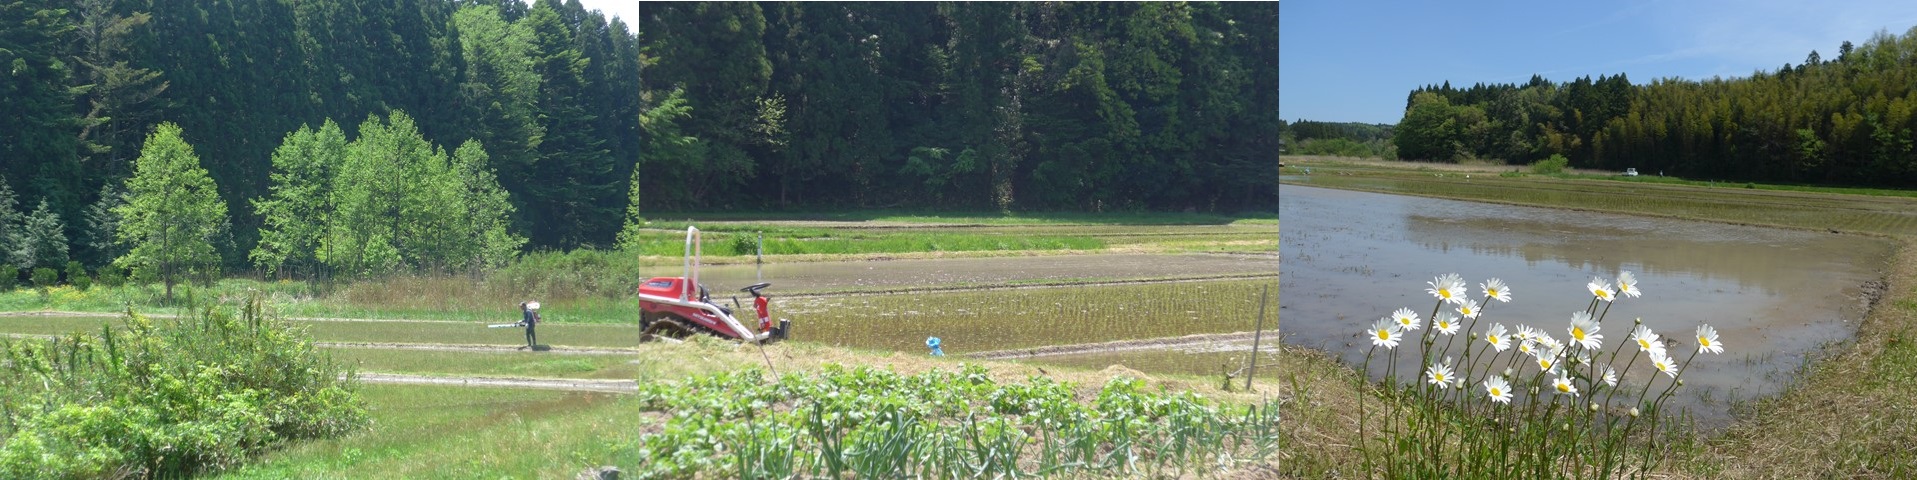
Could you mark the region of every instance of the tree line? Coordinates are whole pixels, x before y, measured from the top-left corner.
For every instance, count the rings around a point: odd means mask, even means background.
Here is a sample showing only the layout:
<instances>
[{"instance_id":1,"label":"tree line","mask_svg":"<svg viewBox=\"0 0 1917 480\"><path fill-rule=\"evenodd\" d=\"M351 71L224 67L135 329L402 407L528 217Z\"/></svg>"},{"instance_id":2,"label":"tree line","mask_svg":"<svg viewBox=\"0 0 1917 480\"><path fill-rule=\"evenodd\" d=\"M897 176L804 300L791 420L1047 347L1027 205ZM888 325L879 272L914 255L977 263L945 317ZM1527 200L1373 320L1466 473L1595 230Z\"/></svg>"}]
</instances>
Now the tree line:
<instances>
[{"instance_id":1,"label":"tree line","mask_svg":"<svg viewBox=\"0 0 1917 480\"><path fill-rule=\"evenodd\" d=\"M1388 124L1370 124L1358 122L1326 122L1301 119L1290 123L1280 122L1280 138L1285 147L1284 153L1294 155L1331 155L1338 156L1396 158L1395 146L1392 142L1395 126Z\"/></svg>"},{"instance_id":2,"label":"tree line","mask_svg":"<svg viewBox=\"0 0 1917 480\"><path fill-rule=\"evenodd\" d=\"M327 262L287 253L273 216L276 180L288 133L303 131L326 142L355 137L349 144L405 135L359 129L415 128L432 146L410 145L430 157L443 148L447 162L466 173L444 175L448 189L469 188L478 166L492 172L500 190L486 200L504 198L506 233L489 249L523 236L527 249L609 245L620 226L631 169L638 162L638 37L624 22L584 8L573 0L333 0L0 0L0 94L0 167L0 182L20 206L4 229L11 237L41 240L30 254L5 256L19 269L75 261L91 266L108 266L127 249L103 223L124 194L144 144L170 122L191 145L226 209L225 224L212 238L214 260L228 270L253 266L262 247L293 269ZM377 270L392 264L444 268L494 261L490 253L431 259L405 251L426 241L387 232L361 234L404 244L387 253L364 252L352 270ZM334 206L341 215L364 213L347 204ZM55 237L68 239L64 253L50 246Z\"/></svg>"},{"instance_id":3,"label":"tree line","mask_svg":"<svg viewBox=\"0 0 1917 480\"><path fill-rule=\"evenodd\" d=\"M1917 27L1898 36L1881 31L1860 45L1845 41L1830 60L1813 50L1799 63L1755 72L1750 77L1702 80L1662 79L1635 86L1622 74L1555 84L1535 76L1526 84L1475 85L1462 90L1446 85L1422 87L1411 92L1394 140L1401 158L1439 160L1479 157L1523 163L1557 154L1567 157L1575 167L1617 170L1635 168L1690 177L1750 181L1898 186L1917 184L1917 62Z\"/></svg>"},{"instance_id":4,"label":"tree line","mask_svg":"<svg viewBox=\"0 0 1917 480\"><path fill-rule=\"evenodd\" d=\"M642 2L639 28L643 145L631 197L642 211L901 207L988 210L1265 210L1276 204L1278 14L1276 3L1061 3Z\"/></svg>"}]
</instances>

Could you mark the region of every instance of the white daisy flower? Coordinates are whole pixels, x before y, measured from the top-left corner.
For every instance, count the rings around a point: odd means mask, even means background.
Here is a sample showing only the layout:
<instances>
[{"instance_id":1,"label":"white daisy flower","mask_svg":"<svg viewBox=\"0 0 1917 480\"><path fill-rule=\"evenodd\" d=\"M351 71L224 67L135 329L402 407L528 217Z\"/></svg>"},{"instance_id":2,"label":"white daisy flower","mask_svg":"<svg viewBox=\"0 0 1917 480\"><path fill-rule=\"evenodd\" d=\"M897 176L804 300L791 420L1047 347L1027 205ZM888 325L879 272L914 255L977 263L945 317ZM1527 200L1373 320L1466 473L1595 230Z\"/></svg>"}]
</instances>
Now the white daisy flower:
<instances>
[{"instance_id":1,"label":"white daisy flower","mask_svg":"<svg viewBox=\"0 0 1917 480\"><path fill-rule=\"evenodd\" d=\"M1494 347L1496 351L1501 352L1506 350L1511 347L1511 338L1507 335L1505 327L1500 324L1494 324L1488 328L1484 339Z\"/></svg>"},{"instance_id":2,"label":"white daisy flower","mask_svg":"<svg viewBox=\"0 0 1917 480\"><path fill-rule=\"evenodd\" d=\"M1433 328L1439 332L1448 335L1454 334L1459 330L1460 326L1456 318L1448 312L1442 312L1436 317Z\"/></svg>"},{"instance_id":3,"label":"white daisy flower","mask_svg":"<svg viewBox=\"0 0 1917 480\"><path fill-rule=\"evenodd\" d=\"M1628 271L1621 271L1617 278L1617 292L1618 294L1636 298L1640 296L1641 292L1636 286L1637 281L1632 273Z\"/></svg>"},{"instance_id":4,"label":"white daisy flower","mask_svg":"<svg viewBox=\"0 0 1917 480\"><path fill-rule=\"evenodd\" d=\"M1491 401L1498 403L1503 403L1508 404L1511 399L1511 394L1508 381L1501 377L1494 376L1487 379L1483 384Z\"/></svg>"},{"instance_id":5,"label":"white daisy flower","mask_svg":"<svg viewBox=\"0 0 1917 480\"><path fill-rule=\"evenodd\" d=\"M1395 348L1401 340L1402 334L1402 329L1388 318L1381 318L1371 329L1367 330L1367 336L1370 337L1374 347L1381 346L1390 349Z\"/></svg>"},{"instance_id":6,"label":"white daisy flower","mask_svg":"<svg viewBox=\"0 0 1917 480\"><path fill-rule=\"evenodd\" d=\"M1428 368L1426 374L1428 379L1428 383L1437 385L1442 389L1450 386L1452 379L1452 369L1448 363L1433 365Z\"/></svg>"},{"instance_id":7,"label":"white daisy flower","mask_svg":"<svg viewBox=\"0 0 1917 480\"><path fill-rule=\"evenodd\" d=\"M1509 288L1499 279L1493 278L1479 285L1488 299L1494 299L1503 302L1509 302L1511 298Z\"/></svg>"},{"instance_id":8,"label":"white daisy flower","mask_svg":"<svg viewBox=\"0 0 1917 480\"><path fill-rule=\"evenodd\" d=\"M1614 300L1615 293L1607 282L1600 278L1594 277L1592 281L1587 286L1593 295L1597 298L1608 302Z\"/></svg>"},{"instance_id":9,"label":"white daisy flower","mask_svg":"<svg viewBox=\"0 0 1917 480\"><path fill-rule=\"evenodd\" d=\"M1603 379L1604 383L1609 387L1616 387L1618 382L1618 378L1616 370L1610 366L1606 366L1604 370Z\"/></svg>"},{"instance_id":10,"label":"white daisy flower","mask_svg":"<svg viewBox=\"0 0 1917 480\"><path fill-rule=\"evenodd\" d=\"M1569 378L1563 376L1559 376L1552 383L1553 390L1562 395L1569 394L1567 395L1576 396L1578 392L1576 388L1571 382Z\"/></svg>"},{"instance_id":11,"label":"white daisy flower","mask_svg":"<svg viewBox=\"0 0 1917 480\"><path fill-rule=\"evenodd\" d=\"M1715 354L1721 354L1724 348L1718 340L1718 335L1715 329L1707 324L1701 324L1697 330L1697 336L1700 350Z\"/></svg>"},{"instance_id":12,"label":"white daisy flower","mask_svg":"<svg viewBox=\"0 0 1917 480\"><path fill-rule=\"evenodd\" d=\"M1648 326L1639 324L1636 328L1632 335L1633 339L1638 345L1641 351L1656 356L1665 355L1665 348L1658 335L1651 330Z\"/></svg>"},{"instance_id":13,"label":"white daisy flower","mask_svg":"<svg viewBox=\"0 0 1917 480\"><path fill-rule=\"evenodd\" d=\"M1519 353L1526 354L1534 354L1537 350L1534 340L1524 340L1519 343L1518 347Z\"/></svg>"},{"instance_id":14,"label":"white daisy flower","mask_svg":"<svg viewBox=\"0 0 1917 480\"><path fill-rule=\"evenodd\" d=\"M1677 377L1677 365L1673 362L1671 358L1660 353L1656 353L1651 356L1651 361L1657 370L1664 373L1673 378Z\"/></svg>"},{"instance_id":15,"label":"white daisy flower","mask_svg":"<svg viewBox=\"0 0 1917 480\"><path fill-rule=\"evenodd\" d=\"M1418 315L1408 308L1401 308L1394 312L1391 318L1395 320L1403 331L1409 331L1421 328Z\"/></svg>"},{"instance_id":16,"label":"white daisy flower","mask_svg":"<svg viewBox=\"0 0 1917 480\"><path fill-rule=\"evenodd\" d=\"M1555 373L1559 372L1561 367L1559 359L1556 355L1540 351L1534 355L1534 359L1541 372L1546 372Z\"/></svg>"},{"instance_id":17,"label":"white daisy flower","mask_svg":"<svg viewBox=\"0 0 1917 480\"><path fill-rule=\"evenodd\" d=\"M1477 318L1481 313L1480 309L1476 302L1470 299L1466 299L1461 302L1459 308L1456 310L1465 318Z\"/></svg>"},{"instance_id":18,"label":"white daisy flower","mask_svg":"<svg viewBox=\"0 0 1917 480\"><path fill-rule=\"evenodd\" d=\"M1428 293L1443 301L1454 303L1460 302L1467 293L1464 280L1455 273L1449 273L1435 278L1433 282L1428 282L1431 288L1427 289Z\"/></svg>"},{"instance_id":19,"label":"white daisy flower","mask_svg":"<svg viewBox=\"0 0 1917 480\"><path fill-rule=\"evenodd\" d=\"M1584 311L1574 312L1572 321L1568 329L1572 342L1580 345L1587 349L1600 349L1602 345L1602 335L1597 333L1601 327L1592 316Z\"/></svg>"}]
</instances>

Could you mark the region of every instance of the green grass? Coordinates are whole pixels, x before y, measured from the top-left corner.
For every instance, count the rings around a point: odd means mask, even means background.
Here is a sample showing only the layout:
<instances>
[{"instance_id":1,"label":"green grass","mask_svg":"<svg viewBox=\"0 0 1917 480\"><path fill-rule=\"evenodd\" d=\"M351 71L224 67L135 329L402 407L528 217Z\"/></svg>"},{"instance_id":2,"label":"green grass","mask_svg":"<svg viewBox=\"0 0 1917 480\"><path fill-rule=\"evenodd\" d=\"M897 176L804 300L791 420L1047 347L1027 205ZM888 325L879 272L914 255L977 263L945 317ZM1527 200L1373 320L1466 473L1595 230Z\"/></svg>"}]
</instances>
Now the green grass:
<instances>
[{"instance_id":1,"label":"green grass","mask_svg":"<svg viewBox=\"0 0 1917 480\"><path fill-rule=\"evenodd\" d=\"M1084 224L1163 225L1215 225L1246 221L1276 220L1276 214L1268 212L1250 212L1236 215L1160 212L1085 213L1081 212L1028 212L1006 213L980 212L926 212L887 210L860 210L839 212L723 212L651 213L647 215L655 227L677 225L682 229L684 223L704 221L814 221L924 223L996 225L1061 225Z\"/></svg>"},{"instance_id":2,"label":"green grass","mask_svg":"<svg viewBox=\"0 0 1917 480\"><path fill-rule=\"evenodd\" d=\"M420 343L503 345L524 344L523 330L516 328L491 329L480 323L442 322L324 321L287 320L288 324L305 329L317 342ZM537 328L540 343L558 346L608 348L631 347L637 345L638 329L636 323L629 325L569 324L545 324ZM104 323L113 322L112 317L65 317L19 316L15 317L0 317L0 333L27 334L63 334L73 332L98 332Z\"/></svg>"},{"instance_id":3,"label":"green grass","mask_svg":"<svg viewBox=\"0 0 1917 480\"><path fill-rule=\"evenodd\" d=\"M232 479L332 478L570 478L582 470L611 464L629 470L639 465L635 441L646 420L635 414L640 406L631 396L524 389L421 386L367 385L361 388L373 426L340 438L294 444L269 453L242 468L217 476Z\"/></svg>"},{"instance_id":4,"label":"green grass","mask_svg":"<svg viewBox=\"0 0 1917 480\"><path fill-rule=\"evenodd\" d=\"M633 355L608 355L554 354L523 352L473 352L346 348L330 349L331 357L345 365L355 365L362 371L449 376L615 379L635 379L639 371Z\"/></svg>"}]
</instances>

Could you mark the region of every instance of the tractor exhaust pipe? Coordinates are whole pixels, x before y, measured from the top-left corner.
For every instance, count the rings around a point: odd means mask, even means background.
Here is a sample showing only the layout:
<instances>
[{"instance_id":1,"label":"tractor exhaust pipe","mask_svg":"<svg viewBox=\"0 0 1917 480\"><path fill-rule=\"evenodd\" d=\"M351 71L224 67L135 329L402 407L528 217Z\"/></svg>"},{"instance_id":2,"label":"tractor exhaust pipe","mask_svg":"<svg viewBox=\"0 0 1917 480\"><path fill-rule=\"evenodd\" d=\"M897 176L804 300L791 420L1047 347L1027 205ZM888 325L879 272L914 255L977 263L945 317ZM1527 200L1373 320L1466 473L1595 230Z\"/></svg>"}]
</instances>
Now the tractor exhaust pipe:
<instances>
[{"instance_id":1,"label":"tractor exhaust pipe","mask_svg":"<svg viewBox=\"0 0 1917 480\"><path fill-rule=\"evenodd\" d=\"M684 270L683 276L687 279L688 285L681 289L679 300L683 302L691 300L687 297L692 289L699 287L698 273L699 257L702 248L700 231L694 226L688 226L685 247L685 256L683 256Z\"/></svg>"}]
</instances>

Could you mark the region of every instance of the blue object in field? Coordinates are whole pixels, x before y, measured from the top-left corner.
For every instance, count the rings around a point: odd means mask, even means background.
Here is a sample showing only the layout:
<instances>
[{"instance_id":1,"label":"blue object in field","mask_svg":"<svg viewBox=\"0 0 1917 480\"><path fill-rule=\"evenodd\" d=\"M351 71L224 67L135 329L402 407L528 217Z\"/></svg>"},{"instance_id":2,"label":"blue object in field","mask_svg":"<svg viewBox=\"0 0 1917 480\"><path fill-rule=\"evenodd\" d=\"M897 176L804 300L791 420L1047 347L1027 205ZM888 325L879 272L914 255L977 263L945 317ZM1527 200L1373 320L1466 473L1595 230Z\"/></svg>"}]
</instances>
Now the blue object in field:
<instances>
[{"instance_id":1,"label":"blue object in field","mask_svg":"<svg viewBox=\"0 0 1917 480\"><path fill-rule=\"evenodd\" d=\"M926 344L930 350L930 356L944 356L941 346L941 340L937 337L928 337Z\"/></svg>"}]
</instances>

